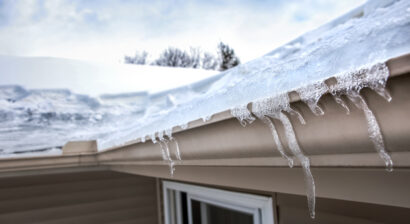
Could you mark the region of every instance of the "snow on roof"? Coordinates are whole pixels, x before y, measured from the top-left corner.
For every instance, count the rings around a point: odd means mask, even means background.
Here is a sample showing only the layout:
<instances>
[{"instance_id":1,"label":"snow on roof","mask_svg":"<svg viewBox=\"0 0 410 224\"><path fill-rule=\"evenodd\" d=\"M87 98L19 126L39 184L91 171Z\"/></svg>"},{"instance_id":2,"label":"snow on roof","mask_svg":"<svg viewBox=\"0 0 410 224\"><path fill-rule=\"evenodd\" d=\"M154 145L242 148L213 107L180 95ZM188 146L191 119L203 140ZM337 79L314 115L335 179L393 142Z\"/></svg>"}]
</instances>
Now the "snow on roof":
<instances>
[{"instance_id":1,"label":"snow on roof","mask_svg":"<svg viewBox=\"0 0 410 224\"><path fill-rule=\"evenodd\" d=\"M306 34L260 58L226 71L214 77L173 89L152 94L128 94L116 96L110 95L94 98L69 92L50 91L46 92L29 90L16 86L0 87L0 122L7 125L1 125L2 132L11 132L10 136L0 135L0 148L4 153L23 148L44 147L52 147L60 145L69 140L88 139L97 139L100 149L121 145L128 141L164 133L176 126L185 126L188 122L261 99L282 94L365 65L381 61L410 52L410 1L371 1L334 21ZM116 82L125 82L132 86L142 82L138 79L126 79L130 76L122 76L121 80L113 80L103 87L110 93ZM93 65L88 71L98 84L98 73L106 70L105 66L100 67ZM41 60L37 62L27 62L28 66L39 72L45 72L46 64L38 65L45 62ZM23 75L31 70L18 69L16 67L5 72ZM58 61L66 70L73 71L78 67ZM69 113L57 112L59 107L70 107ZM2 67L10 63L2 57L0 61ZM70 75L57 69L49 70L59 74ZM111 68L110 72L122 74L122 71ZM91 81L82 88L91 88ZM42 96L43 103L38 105L38 101ZM19 62L21 66L25 66L25 62ZM164 69L165 74L172 76ZM95 106L88 105L89 101ZM54 139L46 142L45 139Z\"/></svg>"}]
</instances>

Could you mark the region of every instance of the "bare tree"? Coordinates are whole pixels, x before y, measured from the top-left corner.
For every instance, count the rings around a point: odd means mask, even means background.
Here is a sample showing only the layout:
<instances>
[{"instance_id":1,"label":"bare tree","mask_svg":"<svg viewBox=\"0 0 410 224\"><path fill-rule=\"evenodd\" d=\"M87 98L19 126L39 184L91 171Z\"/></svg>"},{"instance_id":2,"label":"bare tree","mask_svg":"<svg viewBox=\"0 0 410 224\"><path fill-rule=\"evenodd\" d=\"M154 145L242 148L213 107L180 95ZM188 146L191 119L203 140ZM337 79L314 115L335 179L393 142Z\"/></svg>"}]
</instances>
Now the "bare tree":
<instances>
[{"instance_id":1,"label":"bare tree","mask_svg":"<svg viewBox=\"0 0 410 224\"><path fill-rule=\"evenodd\" d=\"M172 47L168 47L170 48L165 49L160 55L158 59L155 60L150 64L159 66L178 67L191 67L192 63L192 61L190 55L185 51Z\"/></svg>"},{"instance_id":2,"label":"bare tree","mask_svg":"<svg viewBox=\"0 0 410 224\"><path fill-rule=\"evenodd\" d=\"M147 63L147 59L148 53L146 51L142 51L142 52L137 51L134 57L129 56L125 56L124 58L124 62L127 64L136 64L143 65Z\"/></svg>"}]
</instances>

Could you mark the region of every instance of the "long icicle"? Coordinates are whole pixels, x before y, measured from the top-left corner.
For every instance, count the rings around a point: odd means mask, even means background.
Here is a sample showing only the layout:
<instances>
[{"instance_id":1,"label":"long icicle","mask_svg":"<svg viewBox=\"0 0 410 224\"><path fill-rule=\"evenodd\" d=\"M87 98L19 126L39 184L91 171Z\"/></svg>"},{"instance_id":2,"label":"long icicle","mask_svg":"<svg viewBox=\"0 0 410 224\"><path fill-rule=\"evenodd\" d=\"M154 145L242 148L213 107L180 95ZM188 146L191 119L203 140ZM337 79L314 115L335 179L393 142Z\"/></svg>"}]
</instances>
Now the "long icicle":
<instances>
[{"instance_id":1,"label":"long icicle","mask_svg":"<svg viewBox=\"0 0 410 224\"><path fill-rule=\"evenodd\" d=\"M175 168L174 166L175 164L171 157L171 156L168 144L168 140L164 138L164 132L160 131L162 132L159 132L158 137L160 141L160 145L162 142L165 146L165 153L166 157L165 160L167 160L169 164L170 169L170 173L172 177L174 174Z\"/></svg>"},{"instance_id":2,"label":"long icicle","mask_svg":"<svg viewBox=\"0 0 410 224\"><path fill-rule=\"evenodd\" d=\"M303 118L301 114L291 108L289 104L289 98L287 94L282 94L275 97L261 99L252 103L252 113L259 119L269 127L274 140L274 142L279 152L283 158L287 160L290 167L293 167L294 162L292 158L286 154L282 144L279 138L276 128L271 120L265 116L272 115L284 110L298 117L300 122L303 124L305 123Z\"/></svg>"},{"instance_id":3,"label":"long icicle","mask_svg":"<svg viewBox=\"0 0 410 224\"><path fill-rule=\"evenodd\" d=\"M380 128L374 114L368 106L366 102L362 96L357 92L348 92L347 96L355 105L355 106L363 111L366 117L369 136L374 146L380 157L381 157L385 164L387 172L388 171L393 171L393 162L389 154L386 152L384 143Z\"/></svg>"},{"instance_id":4,"label":"long icicle","mask_svg":"<svg viewBox=\"0 0 410 224\"><path fill-rule=\"evenodd\" d=\"M307 194L308 206L311 218L315 218L315 184L313 176L310 169L310 163L309 158L305 156L300 147L297 141L296 136L291 123L289 119L283 112L279 112L271 117L274 118L279 119L282 123L284 127L286 136L288 140L288 145L290 149L296 158L301 164L304 172L305 185L305 189Z\"/></svg>"},{"instance_id":5,"label":"long icicle","mask_svg":"<svg viewBox=\"0 0 410 224\"><path fill-rule=\"evenodd\" d=\"M367 122L369 137L381 159L385 162L387 172L393 170L393 162L390 156L385 149L384 143L380 128L376 118L364 99L360 94L361 89L368 87L384 98L389 102L391 101L392 97L386 89L387 80L390 74L386 63L377 63L372 65L363 67L356 70L345 73L336 77L337 84L331 85L330 88L332 95L339 97L344 94L354 103L356 107L364 111Z\"/></svg>"},{"instance_id":6,"label":"long icicle","mask_svg":"<svg viewBox=\"0 0 410 224\"><path fill-rule=\"evenodd\" d=\"M277 131L272 121L268 117L274 118L280 120L284 127L289 147L292 153L301 164L303 169L307 195L309 211L310 211L310 215L313 219L315 216L315 185L314 181L313 176L310 170L310 163L309 159L305 156L299 146L291 123L289 119L282 111L288 112L290 114L298 116L300 122L304 125L304 120L301 114L294 110L290 107L289 98L287 94L281 94L275 97L266 98L253 102L252 107L252 112L260 119L266 124L270 127L273 136L276 143L278 147L278 150L282 152L282 156L286 159L291 157L286 155L278 136ZM293 159L292 164L293 166Z\"/></svg>"},{"instance_id":7,"label":"long icicle","mask_svg":"<svg viewBox=\"0 0 410 224\"><path fill-rule=\"evenodd\" d=\"M175 156L177 159L178 160L182 161L180 150L179 146L178 141L175 136L174 138L172 135L172 129L169 129L165 130L165 136L168 136L169 140L169 141L174 142L176 147Z\"/></svg>"},{"instance_id":8,"label":"long icicle","mask_svg":"<svg viewBox=\"0 0 410 224\"><path fill-rule=\"evenodd\" d=\"M289 167L293 168L294 163L293 159L289 156L287 155L281 142L279 138L278 132L277 132L276 128L273 123L269 118L265 116L263 116L259 117L259 119L268 126L270 130L272 135L277 149L283 158L287 160L288 162Z\"/></svg>"}]
</instances>

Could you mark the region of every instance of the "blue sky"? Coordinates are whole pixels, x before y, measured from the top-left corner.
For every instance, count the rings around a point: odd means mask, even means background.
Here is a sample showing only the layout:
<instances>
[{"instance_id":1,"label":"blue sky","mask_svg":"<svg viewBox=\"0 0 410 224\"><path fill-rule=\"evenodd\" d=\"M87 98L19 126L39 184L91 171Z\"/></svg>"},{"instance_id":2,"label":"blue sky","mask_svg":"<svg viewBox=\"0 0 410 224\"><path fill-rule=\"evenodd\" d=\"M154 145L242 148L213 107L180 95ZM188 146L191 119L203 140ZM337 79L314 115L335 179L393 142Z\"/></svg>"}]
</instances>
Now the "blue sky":
<instances>
[{"instance_id":1,"label":"blue sky","mask_svg":"<svg viewBox=\"0 0 410 224\"><path fill-rule=\"evenodd\" d=\"M122 61L124 55L133 53L137 50L146 50L155 55L168 46L173 46L184 48L191 46L197 46L209 51L214 51L218 42L223 41L232 46L243 61L247 61L262 55L308 31L326 22L343 14L364 2L355 0L291 0L287 1L281 0L269 1L265 0L253 1L249 0L201 1L196 0L186 1L177 1L88 0L0 0L0 54L26 56L40 56L59 57L110 62L117 63Z\"/></svg>"}]
</instances>

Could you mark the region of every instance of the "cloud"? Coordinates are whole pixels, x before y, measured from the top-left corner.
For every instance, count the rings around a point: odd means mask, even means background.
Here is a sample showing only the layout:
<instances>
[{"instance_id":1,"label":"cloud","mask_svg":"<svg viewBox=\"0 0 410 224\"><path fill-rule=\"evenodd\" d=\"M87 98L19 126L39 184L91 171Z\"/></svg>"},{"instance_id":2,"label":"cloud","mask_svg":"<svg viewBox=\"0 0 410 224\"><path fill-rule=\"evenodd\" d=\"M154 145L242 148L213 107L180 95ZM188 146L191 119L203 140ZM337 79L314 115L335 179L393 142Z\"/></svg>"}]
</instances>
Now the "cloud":
<instances>
[{"instance_id":1,"label":"cloud","mask_svg":"<svg viewBox=\"0 0 410 224\"><path fill-rule=\"evenodd\" d=\"M331 0L289 1L280 0L276 1L235 1L231 0L221 1L131 1L127 0L115 1L106 0L96 1L67 0L21 1L5 0L0 2L0 54L5 54L31 56L50 56L116 62L121 61L124 54L131 54L138 49L144 49L156 53L169 45L186 48L190 46L200 46L207 50L213 51L218 41L224 41L231 45L244 61L260 56L287 42L301 34L316 27L358 5L363 1L348 0L344 1Z\"/></svg>"}]
</instances>

